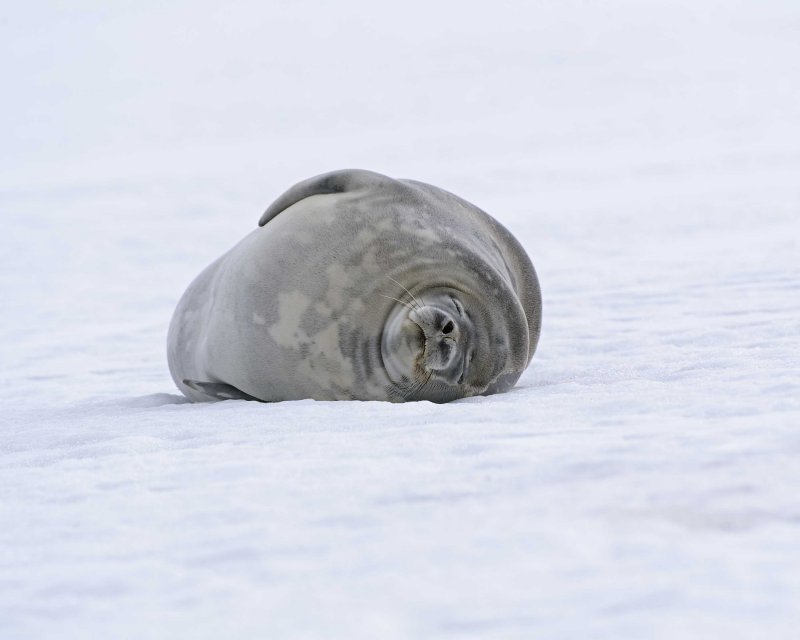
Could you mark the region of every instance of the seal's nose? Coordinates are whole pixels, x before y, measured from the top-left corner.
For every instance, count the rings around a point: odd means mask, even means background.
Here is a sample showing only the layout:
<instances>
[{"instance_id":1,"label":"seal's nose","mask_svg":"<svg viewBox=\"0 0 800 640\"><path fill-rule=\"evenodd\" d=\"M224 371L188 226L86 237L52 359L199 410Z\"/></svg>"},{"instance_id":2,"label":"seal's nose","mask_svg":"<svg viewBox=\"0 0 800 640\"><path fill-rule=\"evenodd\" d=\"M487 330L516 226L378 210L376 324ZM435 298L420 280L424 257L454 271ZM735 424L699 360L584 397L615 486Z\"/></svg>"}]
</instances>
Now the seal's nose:
<instances>
[{"instance_id":1,"label":"seal's nose","mask_svg":"<svg viewBox=\"0 0 800 640\"><path fill-rule=\"evenodd\" d=\"M456 347L460 331L457 321L451 314L444 310L434 306L425 305L419 308L412 310L408 317L419 326L425 337L424 356L425 364L429 369L436 370L446 369L452 362L456 353Z\"/></svg>"}]
</instances>

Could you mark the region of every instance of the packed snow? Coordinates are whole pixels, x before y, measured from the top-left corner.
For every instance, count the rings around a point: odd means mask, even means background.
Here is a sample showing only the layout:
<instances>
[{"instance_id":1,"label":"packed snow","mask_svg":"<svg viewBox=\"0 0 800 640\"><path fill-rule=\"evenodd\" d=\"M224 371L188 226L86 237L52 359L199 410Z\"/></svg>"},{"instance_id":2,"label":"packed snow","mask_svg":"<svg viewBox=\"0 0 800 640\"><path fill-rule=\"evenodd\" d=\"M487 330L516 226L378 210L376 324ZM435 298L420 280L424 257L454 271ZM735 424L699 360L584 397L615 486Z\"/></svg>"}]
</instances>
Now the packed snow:
<instances>
[{"instance_id":1,"label":"packed snow","mask_svg":"<svg viewBox=\"0 0 800 640\"><path fill-rule=\"evenodd\" d=\"M0 638L797 638L800 621L800 7L795 0L610 1L338 3L86 2L17 2L0 21L0 75L3 79L0 140L0 337ZM512 392L446 404L318 402L189 404L178 394L167 371L164 339L173 307L193 276L252 229L267 204L297 180L349 166L443 186L490 212L519 238L538 270L544 298L542 338L532 364Z\"/></svg>"}]
</instances>

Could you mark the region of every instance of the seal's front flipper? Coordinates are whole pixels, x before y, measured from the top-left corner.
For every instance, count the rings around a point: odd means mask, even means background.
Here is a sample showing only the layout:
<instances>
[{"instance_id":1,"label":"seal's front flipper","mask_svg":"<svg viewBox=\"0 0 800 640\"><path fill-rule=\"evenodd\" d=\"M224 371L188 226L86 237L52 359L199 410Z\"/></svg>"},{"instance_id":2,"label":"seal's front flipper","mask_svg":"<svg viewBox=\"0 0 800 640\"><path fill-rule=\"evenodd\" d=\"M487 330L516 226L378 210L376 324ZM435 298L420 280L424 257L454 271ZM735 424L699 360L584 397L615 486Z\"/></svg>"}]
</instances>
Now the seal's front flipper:
<instances>
[{"instance_id":1,"label":"seal's front flipper","mask_svg":"<svg viewBox=\"0 0 800 640\"><path fill-rule=\"evenodd\" d=\"M212 398L220 400L237 399L252 401L258 401L258 398L252 396L231 385L223 383L208 382L198 381L185 378L182 382L189 387Z\"/></svg>"}]
</instances>

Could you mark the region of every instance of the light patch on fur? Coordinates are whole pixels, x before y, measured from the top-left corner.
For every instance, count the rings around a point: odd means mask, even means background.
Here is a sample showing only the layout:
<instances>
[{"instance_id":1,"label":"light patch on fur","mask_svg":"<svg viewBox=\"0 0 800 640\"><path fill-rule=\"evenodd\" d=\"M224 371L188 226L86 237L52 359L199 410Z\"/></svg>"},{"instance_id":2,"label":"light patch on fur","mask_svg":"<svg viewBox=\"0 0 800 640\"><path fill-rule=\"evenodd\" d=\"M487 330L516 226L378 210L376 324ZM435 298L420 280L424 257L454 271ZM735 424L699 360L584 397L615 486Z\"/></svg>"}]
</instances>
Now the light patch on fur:
<instances>
[{"instance_id":1,"label":"light patch on fur","mask_svg":"<svg viewBox=\"0 0 800 640\"><path fill-rule=\"evenodd\" d=\"M268 333L276 343L282 347L295 348L301 343L308 341L308 336L300 327L302 318L311 304L311 299L296 290L288 293L282 291L278 296L278 321L269 328Z\"/></svg>"},{"instance_id":2,"label":"light patch on fur","mask_svg":"<svg viewBox=\"0 0 800 640\"><path fill-rule=\"evenodd\" d=\"M297 366L298 373L300 373L309 380L315 383L321 389L327 390L330 394L327 399L351 399L346 395L338 393L334 389L351 389L355 379L352 363L348 360L332 359L321 354L311 359L306 359L299 362Z\"/></svg>"},{"instance_id":3,"label":"light patch on fur","mask_svg":"<svg viewBox=\"0 0 800 640\"><path fill-rule=\"evenodd\" d=\"M359 281L343 264L335 263L329 266L326 270L326 275L328 279L328 287L326 293L327 302L334 309L340 309L345 306L349 298L347 294L346 289L354 283Z\"/></svg>"},{"instance_id":4,"label":"light patch on fur","mask_svg":"<svg viewBox=\"0 0 800 640\"><path fill-rule=\"evenodd\" d=\"M320 388L330 390L337 388L351 388L355 383L355 374L352 361L342 353L339 338L340 326L349 324L349 319L345 317L329 324L317 333L310 335L301 328L304 316L309 312L328 307L297 291L279 293L278 299L279 320L269 328L269 334L279 346L296 351L304 350L304 354L297 364L298 371L305 378L313 382Z\"/></svg>"},{"instance_id":5,"label":"light patch on fur","mask_svg":"<svg viewBox=\"0 0 800 640\"><path fill-rule=\"evenodd\" d=\"M307 347L309 352L298 364L298 371L321 388L332 391L336 388L351 388L355 383L355 373L352 360L342 352L339 340L340 322L333 322L324 329L310 338L303 346ZM331 399L345 399L347 396L340 397L333 393ZM348 320L344 318L341 322L347 324Z\"/></svg>"},{"instance_id":6,"label":"light patch on fur","mask_svg":"<svg viewBox=\"0 0 800 640\"><path fill-rule=\"evenodd\" d=\"M428 240L432 243L437 244L441 243L442 239L438 233L433 229L429 227L418 227L414 229L414 234L419 237Z\"/></svg>"},{"instance_id":7,"label":"light patch on fur","mask_svg":"<svg viewBox=\"0 0 800 640\"><path fill-rule=\"evenodd\" d=\"M266 323L266 319L262 316L256 312L253 312L252 318L253 324L260 325L265 325Z\"/></svg>"},{"instance_id":8,"label":"light patch on fur","mask_svg":"<svg viewBox=\"0 0 800 640\"><path fill-rule=\"evenodd\" d=\"M369 246L375 241L377 237L375 233L372 229L366 228L362 228L357 234L354 243L359 246Z\"/></svg>"},{"instance_id":9,"label":"light patch on fur","mask_svg":"<svg viewBox=\"0 0 800 640\"><path fill-rule=\"evenodd\" d=\"M330 317L332 312L331 307L323 301L317 300L313 305L313 310L320 315L326 317Z\"/></svg>"},{"instance_id":10,"label":"light patch on fur","mask_svg":"<svg viewBox=\"0 0 800 640\"><path fill-rule=\"evenodd\" d=\"M377 260L377 254L378 248L376 244L372 244L364 253L362 258L361 265L365 272L372 274L378 273L381 270Z\"/></svg>"},{"instance_id":11,"label":"light patch on fur","mask_svg":"<svg viewBox=\"0 0 800 640\"><path fill-rule=\"evenodd\" d=\"M318 353L323 354L329 357L342 356L339 344L339 323L333 322L314 336L314 345Z\"/></svg>"}]
</instances>

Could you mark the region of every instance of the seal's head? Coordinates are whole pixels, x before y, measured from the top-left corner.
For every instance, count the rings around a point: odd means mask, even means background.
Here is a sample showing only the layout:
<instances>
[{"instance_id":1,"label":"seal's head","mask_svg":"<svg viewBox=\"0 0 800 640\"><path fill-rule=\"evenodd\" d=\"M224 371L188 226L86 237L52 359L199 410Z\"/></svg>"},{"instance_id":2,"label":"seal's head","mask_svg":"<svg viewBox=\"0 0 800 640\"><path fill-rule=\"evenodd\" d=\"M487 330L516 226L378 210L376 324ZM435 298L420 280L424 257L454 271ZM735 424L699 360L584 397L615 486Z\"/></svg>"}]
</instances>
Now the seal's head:
<instances>
[{"instance_id":1,"label":"seal's head","mask_svg":"<svg viewBox=\"0 0 800 640\"><path fill-rule=\"evenodd\" d=\"M438 286L397 300L398 304L391 309L382 335L381 350L384 365L393 385L390 396L399 400L429 400L435 402L447 402L458 398L506 391L513 386L527 364L528 334L525 316L521 305L508 309L487 306L487 296L476 296L467 291L448 286Z\"/></svg>"}]
</instances>

